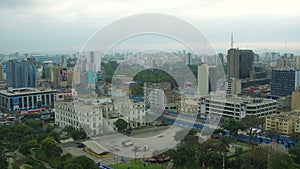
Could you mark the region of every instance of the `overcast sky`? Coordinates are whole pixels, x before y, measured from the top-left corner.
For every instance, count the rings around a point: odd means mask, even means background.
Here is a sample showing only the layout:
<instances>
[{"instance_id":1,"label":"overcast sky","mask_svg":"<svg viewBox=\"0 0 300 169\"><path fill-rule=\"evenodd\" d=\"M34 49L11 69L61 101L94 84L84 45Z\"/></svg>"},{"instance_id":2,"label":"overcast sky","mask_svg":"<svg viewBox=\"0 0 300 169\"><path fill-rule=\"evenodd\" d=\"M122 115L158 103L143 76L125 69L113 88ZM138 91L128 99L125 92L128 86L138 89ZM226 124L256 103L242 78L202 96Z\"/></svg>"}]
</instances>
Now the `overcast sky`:
<instances>
[{"instance_id":1,"label":"overcast sky","mask_svg":"<svg viewBox=\"0 0 300 169\"><path fill-rule=\"evenodd\" d=\"M96 31L118 19L135 14L144 13L158 13L171 15L183 19L197 27L210 40L217 50L225 52L230 45L230 34L234 31L235 46L242 48L251 48L258 52L269 51L275 51L284 52L286 46L286 51L299 53L300 49L300 2L297 0L228 0L87 0L5 0L0 2L0 18L1 22L0 31L0 53L21 52L56 52L79 51L85 43Z\"/></svg>"}]
</instances>

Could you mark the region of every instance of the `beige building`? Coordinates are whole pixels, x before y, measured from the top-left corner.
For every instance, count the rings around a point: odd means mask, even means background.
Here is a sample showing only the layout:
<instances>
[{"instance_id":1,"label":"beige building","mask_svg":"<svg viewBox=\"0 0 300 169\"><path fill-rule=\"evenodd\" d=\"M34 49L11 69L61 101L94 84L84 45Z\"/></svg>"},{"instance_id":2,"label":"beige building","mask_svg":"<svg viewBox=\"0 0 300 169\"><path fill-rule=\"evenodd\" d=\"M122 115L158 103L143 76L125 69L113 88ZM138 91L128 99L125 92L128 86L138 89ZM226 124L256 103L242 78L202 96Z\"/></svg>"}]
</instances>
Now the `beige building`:
<instances>
[{"instance_id":1,"label":"beige building","mask_svg":"<svg viewBox=\"0 0 300 169\"><path fill-rule=\"evenodd\" d=\"M204 96L209 94L209 79L208 66L205 64L201 64L203 65L198 66L198 75L197 79L198 83L198 92L200 96Z\"/></svg>"},{"instance_id":2,"label":"beige building","mask_svg":"<svg viewBox=\"0 0 300 169\"><path fill-rule=\"evenodd\" d=\"M271 115L266 117L265 122L266 123L265 128L267 130L272 130L276 131L281 134L285 134L288 135L294 133L295 131L299 132L300 130L299 119L300 121L300 113L294 112L290 112L288 113L284 113Z\"/></svg>"},{"instance_id":3,"label":"beige building","mask_svg":"<svg viewBox=\"0 0 300 169\"><path fill-rule=\"evenodd\" d=\"M229 79L226 83L226 90L227 94L238 95L242 93L242 80L234 78Z\"/></svg>"},{"instance_id":4,"label":"beige building","mask_svg":"<svg viewBox=\"0 0 300 169\"><path fill-rule=\"evenodd\" d=\"M244 117L248 115L259 117L259 118L276 113L276 100L272 100L260 98L240 97L229 95L227 95L226 98L220 97L221 98L213 97L209 96L201 97L199 101L199 111L201 114L201 116L205 116L209 117L211 113L212 114L222 115L225 118L232 118L237 120L241 120Z\"/></svg>"},{"instance_id":5,"label":"beige building","mask_svg":"<svg viewBox=\"0 0 300 169\"><path fill-rule=\"evenodd\" d=\"M293 92L292 93L292 111L295 111L296 109L300 109L300 87L297 87L295 91Z\"/></svg>"}]
</instances>

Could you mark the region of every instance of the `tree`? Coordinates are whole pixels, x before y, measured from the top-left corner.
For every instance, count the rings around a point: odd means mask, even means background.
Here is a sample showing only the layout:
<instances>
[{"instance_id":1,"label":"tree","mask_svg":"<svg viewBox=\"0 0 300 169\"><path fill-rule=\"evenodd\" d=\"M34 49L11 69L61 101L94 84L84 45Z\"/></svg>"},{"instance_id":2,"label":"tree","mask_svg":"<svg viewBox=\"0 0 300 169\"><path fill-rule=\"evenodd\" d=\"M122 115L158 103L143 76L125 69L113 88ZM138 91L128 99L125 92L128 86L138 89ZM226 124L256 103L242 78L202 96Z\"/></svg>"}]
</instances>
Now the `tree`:
<instances>
[{"instance_id":1,"label":"tree","mask_svg":"<svg viewBox=\"0 0 300 169\"><path fill-rule=\"evenodd\" d=\"M25 155L30 154L30 150L33 148L37 148L38 146L37 140L30 140L26 142L21 144L19 147L19 151L23 154Z\"/></svg>"},{"instance_id":2,"label":"tree","mask_svg":"<svg viewBox=\"0 0 300 169\"><path fill-rule=\"evenodd\" d=\"M296 147L289 149L288 153L289 151L289 153L296 163L300 165L300 148Z\"/></svg>"},{"instance_id":3,"label":"tree","mask_svg":"<svg viewBox=\"0 0 300 169\"><path fill-rule=\"evenodd\" d=\"M293 169L294 167L294 162L292 158L293 157L291 157L286 153L281 152L277 151L273 151L275 152L272 152L268 166L268 168L273 169Z\"/></svg>"},{"instance_id":4,"label":"tree","mask_svg":"<svg viewBox=\"0 0 300 169\"><path fill-rule=\"evenodd\" d=\"M248 169L264 169L268 168L273 169L283 169L287 168L291 169L294 168L294 162L292 158L287 153L283 152L276 151L266 146L259 146L253 148L247 152L242 156L243 166L241 167Z\"/></svg>"},{"instance_id":5,"label":"tree","mask_svg":"<svg viewBox=\"0 0 300 169\"><path fill-rule=\"evenodd\" d=\"M84 169L81 165L74 163L67 163L64 167L64 169Z\"/></svg>"},{"instance_id":6,"label":"tree","mask_svg":"<svg viewBox=\"0 0 300 169\"><path fill-rule=\"evenodd\" d=\"M292 139L293 139L297 142L300 142L300 133L295 132L290 135Z\"/></svg>"},{"instance_id":7,"label":"tree","mask_svg":"<svg viewBox=\"0 0 300 169\"><path fill-rule=\"evenodd\" d=\"M242 159L243 163L241 164L243 165L242 168L249 169L264 169L268 168L268 165L269 157L272 151L270 147L266 147L258 146L260 147L255 147L244 154L242 155Z\"/></svg>"},{"instance_id":8,"label":"tree","mask_svg":"<svg viewBox=\"0 0 300 169\"><path fill-rule=\"evenodd\" d=\"M2 169L7 168L8 168L8 162L6 157L4 157L2 152L4 151L4 148L0 146L0 153L1 151L0 156L0 168L4 168Z\"/></svg>"},{"instance_id":9,"label":"tree","mask_svg":"<svg viewBox=\"0 0 300 169\"><path fill-rule=\"evenodd\" d=\"M264 124L264 118L258 118L255 116L247 116L243 118L242 117L241 123L245 129L249 129L249 141L250 145L253 138L255 133L253 132L253 128L257 128L262 125Z\"/></svg>"},{"instance_id":10,"label":"tree","mask_svg":"<svg viewBox=\"0 0 300 169\"><path fill-rule=\"evenodd\" d=\"M79 165L84 169L96 169L97 167L95 162L91 159L86 156L82 155L83 156L78 156L73 158L69 161L66 163L71 164L69 163L73 164L77 164Z\"/></svg>"},{"instance_id":11,"label":"tree","mask_svg":"<svg viewBox=\"0 0 300 169\"><path fill-rule=\"evenodd\" d=\"M56 145L56 141L52 138L50 137L46 137L46 138L42 140L41 145L41 149L46 153L47 157L56 157L60 156L61 152L62 154L62 149Z\"/></svg>"},{"instance_id":12,"label":"tree","mask_svg":"<svg viewBox=\"0 0 300 169\"><path fill-rule=\"evenodd\" d=\"M28 120L24 123L27 125L32 128L36 130L38 130L42 129L43 126L42 121L38 120L31 119L29 120Z\"/></svg>"},{"instance_id":13,"label":"tree","mask_svg":"<svg viewBox=\"0 0 300 169\"><path fill-rule=\"evenodd\" d=\"M118 119L115 124L116 124L116 126L118 129L118 131L125 131L127 129L128 125L128 123L123 119Z\"/></svg>"},{"instance_id":14,"label":"tree","mask_svg":"<svg viewBox=\"0 0 300 169\"><path fill-rule=\"evenodd\" d=\"M181 167L185 167L183 168L188 169L190 165L196 164L195 163L195 161L197 161L195 154L196 154L198 147L197 149L196 145L184 144L182 144L178 146L176 151L171 151L170 155L173 160L175 165Z\"/></svg>"},{"instance_id":15,"label":"tree","mask_svg":"<svg viewBox=\"0 0 300 169\"><path fill-rule=\"evenodd\" d=\"M236 158L231 158L231 160L229 162L229 168L236 169L240 169L241 167L242 161L243 163L242 159L242 155L244 152L243 148L241 147L236 147L235 150L234 157Z\"/></svg>"},{"instance_id":16,"label":"tree","mask_svg":"<svg viewBox=\"0 0 300 169\"><path fill-rule=\"evenodd\" d=\"M83 128L80 128L79 130L73 127L69 126L66 128L67 131L71 136L74 140L82 139L86 138L86 133Z\"/></svg>"},{"instance_id":17,"label":"tree","mask_svg":"<svg viewBox=\"0 0 300 169\"><path fill-rule=\"evenodd\" d=\"M236 136L239 129L243 129L242 128L241 122L233 119L228 119L225 121L224 128L224 129L228 130L230 133L230 137L235 136Z\"/></svg>"}]
</instances>

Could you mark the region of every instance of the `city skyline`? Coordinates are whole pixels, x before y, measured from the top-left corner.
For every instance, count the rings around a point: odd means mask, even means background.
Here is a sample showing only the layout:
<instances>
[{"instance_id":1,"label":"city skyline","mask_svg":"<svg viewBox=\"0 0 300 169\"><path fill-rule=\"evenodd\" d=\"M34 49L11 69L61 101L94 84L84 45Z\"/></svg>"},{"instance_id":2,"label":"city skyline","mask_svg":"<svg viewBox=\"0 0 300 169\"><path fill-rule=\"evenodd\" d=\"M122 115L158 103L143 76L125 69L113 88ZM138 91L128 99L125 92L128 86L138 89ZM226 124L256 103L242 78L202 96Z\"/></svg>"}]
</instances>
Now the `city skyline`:
<instances>
[{"instance_id":1,"label":"city skyline","mask_svg":"<svg viewBox=\"0 0 300 169\"><path fill-rule=\"evenodd\" d=\"M0 2L1 14L1 19L4 23L0 30L2 34L0 53L27 52L78 52L89 38L98 30L118 19L128 16L141 13L160 13L174 16L187 21L193 25L198 29L207 37L218 52L225 52L230 46L230 33L234 32L235 47L253 49L257 52L270 51L300 53L298 46L300 45L299 38L297 31L300 27L299 17L300 13L297 9L299 2L294 0L284 1L267 1L261 2L257 0L241 3L235 0L227 1L220 0L208 1L178 1L174 4L169 1L160 2L152 1L144 1L144 6L139 6L137 0L120 1L116 0L112 1L90 1L90 4L83 1L58 1L43 1L43 3L36 1L17 1Z\"/></svg>"}]
</instances>

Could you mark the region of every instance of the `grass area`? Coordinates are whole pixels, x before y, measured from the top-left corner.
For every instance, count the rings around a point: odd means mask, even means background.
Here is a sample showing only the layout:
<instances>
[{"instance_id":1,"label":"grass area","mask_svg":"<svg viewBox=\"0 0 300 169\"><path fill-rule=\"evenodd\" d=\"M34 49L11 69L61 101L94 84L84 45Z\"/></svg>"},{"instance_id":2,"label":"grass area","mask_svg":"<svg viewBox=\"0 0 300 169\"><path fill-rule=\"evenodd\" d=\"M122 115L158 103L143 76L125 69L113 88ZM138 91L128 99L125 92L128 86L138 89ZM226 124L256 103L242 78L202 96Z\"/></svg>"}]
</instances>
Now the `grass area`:
<instances>
[{"instance_id":1,"label":"grass area","mask_svg":"<svg viewBox=\"0 0 300 169\"><path fill-rule=\"evenodd\" d=\"M145 163L143 162L139 159L137 159L135 163L135 160L132 160L128 163L124 163L111 165L109 166L115 169L162 169L162 165L164 165L164 169L166 167L167 163L161 164L154 164L146 163L145 167L144 165Z\"/></svg>"}]
</instances>

